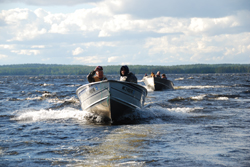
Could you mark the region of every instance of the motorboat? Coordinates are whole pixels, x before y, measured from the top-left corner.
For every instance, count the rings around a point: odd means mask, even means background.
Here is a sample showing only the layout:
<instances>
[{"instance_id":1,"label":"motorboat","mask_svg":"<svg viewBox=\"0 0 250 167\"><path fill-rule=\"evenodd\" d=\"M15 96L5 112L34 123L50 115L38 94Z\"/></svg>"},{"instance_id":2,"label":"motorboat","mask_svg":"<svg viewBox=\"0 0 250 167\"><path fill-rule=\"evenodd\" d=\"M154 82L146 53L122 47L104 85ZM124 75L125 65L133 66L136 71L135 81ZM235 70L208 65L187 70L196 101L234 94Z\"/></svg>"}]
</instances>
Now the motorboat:
<instances>
[{"instance_id":1,"label":"motorboat","mask_svg":"<svg viewBox=\"0 0 250 167\"><path fill-rule=\"evenodd\" d=\"M133 112L138 108L142 108L144 106L145 98L147 95L147 89L139 84L124 81L108 80L103 81L95 82L81 86L77 89L76 93L80 101L82 110L88 111L92 113L100 116L109 120L113 122L117 122L122 119L123 115L129 114Z\"/></svg>"},{"instance_id":2,"label":"motorboat","mask_svg":"<svg viewBox=\"0 0 250 167\"><path fill-rule=\"evenodd\" d=\"M143 80L147 88L152 90L154 91L161 90L174 89L174 85L172 81L158 77L145 76L142 80Z\"/></svg>"}]
</instances>

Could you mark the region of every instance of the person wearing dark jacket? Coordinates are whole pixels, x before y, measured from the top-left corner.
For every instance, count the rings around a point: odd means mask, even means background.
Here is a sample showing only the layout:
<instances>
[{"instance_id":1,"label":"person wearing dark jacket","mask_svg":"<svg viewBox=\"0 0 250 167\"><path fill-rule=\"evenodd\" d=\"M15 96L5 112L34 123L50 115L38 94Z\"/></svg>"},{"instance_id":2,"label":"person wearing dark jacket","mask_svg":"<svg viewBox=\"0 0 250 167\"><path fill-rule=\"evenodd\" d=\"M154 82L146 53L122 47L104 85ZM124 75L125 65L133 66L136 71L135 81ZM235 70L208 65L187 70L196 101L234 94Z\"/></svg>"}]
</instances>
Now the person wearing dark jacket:
<instances>
[{"instance_id":1,"label":"person wearing dark jacket","mask_svg":"<svg viewBox=\"0 0 250 167\"><path fill-rule=\"evenodd\" d=\"M127 65L125 65L121 67L120 72L120 77L121 75L120 80L120 81L124 81L137 83L137 78L133 73L129 71L129 69Z\"/></svg>"},{"instance_id":2,"label":"person wearing dark jacket","mask_svg":"<svg viewBox=\"0 0 250 167\"><path fill-rule=\"evenodd\" d=\"M103 80L107 80L106 76L104 75L103 74L103 68L100 66L98 66L95 68L96 69L92 71L88 74L87 78L89 82L89 83L94 82L102 81Z\"/></svg>"},{"instance_id":3,"label":"person wearing dark jacket","mask_svg":"<svg viewBox=\"0 0 250 167\"><path fill-rule=\"evenodd\" d=\"M166 79L167 81L167 78L165 74L162 74L162 79Z\"/></svg>"}]
</instances>

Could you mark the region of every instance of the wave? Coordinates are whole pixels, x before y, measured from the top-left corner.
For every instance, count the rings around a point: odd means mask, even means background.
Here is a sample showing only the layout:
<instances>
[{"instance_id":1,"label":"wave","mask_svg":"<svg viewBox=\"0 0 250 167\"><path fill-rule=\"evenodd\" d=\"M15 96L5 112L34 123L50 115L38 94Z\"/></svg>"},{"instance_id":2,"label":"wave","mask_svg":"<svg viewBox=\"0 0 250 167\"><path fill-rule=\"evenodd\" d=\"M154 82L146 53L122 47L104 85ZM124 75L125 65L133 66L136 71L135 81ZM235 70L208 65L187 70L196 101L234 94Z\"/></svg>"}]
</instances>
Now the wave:
<instances>
[{"instance_id":1,"label":"wave","mask_svg":"<svg viewBox=\"0 0 250 167\"><path fill-rule=\"evenodd\" d=\"M43 100L43 98L41 97L29 97L24 100Z\"/></svg>"},{"instance_id":2,"label":"wave","mask_svg":"<svg viewBox=\"0 0 250 167\"><path fill-rule=\"evenodd\" d=\"M184 80L184 78L177 78L174 80Z\"/></svg>"},{"instance_id":3,"label":"wave","mask_svg":"<svg viewBox=\"0 0 250 167\"><path fill-rule=\"evenodd\" d=\"M49 84L43 83L45 84L40 84L40 86L53 86L55 84Z\"/></svg>"},{"instance_id":4,"label":"wave","mask_svg":"<svg viewBox=\"0 0 250 167\"><path fill-rule=\"evenodd\" d=\"M51 120L63 120L76 119L74 120L79 121L82 123L87 123L91 122L98 123L106 123L109 121L104 118L98 115L95 115L89 112L80 110L73 108L68 107L61 109L57 110L49 109L32 110L24 111L16 111L15 115L11 120L19 121L24 122L40 122L44 121L45 122ZM184 119L189 116L189 113L191 113L196 110L201 110L204 108L195 107L197 108L190 108L186 107L182 108L165 108L159 107L147 108L147 105L145 108L136 110L135 111L134 113L126 115L122 118L121 122L130 124L131 123L142 123L146 122L153 123L166 123L163 118L170 117L174 117L180 119L180 118ZM163 121L159 121L159 119L161 120Z\"/></svg>"},{"instance_id":5,"label":"wave","mask_svg":"<svg viewBox=\"0 0 250 167\"><path fill-rule=\"evenodd\" d=\"M64 102L69 103L80 103L79 99L74 97L70 97L69 99L64 99L62 100L57 98L53 99L49 99L48 102L55 103L66 103Z\"/></svg>"},{"instance_id":6,"label":"wave","mask_svg":"<svg viewBox=\"0 0 250 167\"><path fill-rule=\"evenodd\" d=\"M158 106L152 105L148 104L150 105L147 105L142 109L135 110L135 112L131 114L125 115L120 121L121 123L136 124L144 123L157 124L164 124L169 122L166 122L166 119L185 119L190 116L194 116L193 113L194 112L198 110L203 110L203 108L199 107L191 108L187 107L181 108L182 107L172 108L165 108Z\"/></svg>"},{"instance_id":7,"label":"wave","mask_svg":"<svg viewBox=\"0 0 250 167\"><path fill-rule=\"evenodd\" d=\"M206 95L197 95L199 96L190 97L190 99L195 100L203 100L205 96L206 98Z\"/></svg>"},{"instance_id":8,"label":"wave","mask_svg":"<svg viewBox=\"0 0 250 167\"><path fill-rule=\"evenodd\" d=\"M239 95L226 95L210 94L201 94L201 95L190 97L185 97L187 98L182 97L178 97L171 99L167 100L170 102L182 101L187 100L201 101L202 100L222 100L237 99L241 96Z\"/></svg>"},{"instance_id":9,"label":"wave","mask_svg":"<svg viewBox=\"0 0 250 167\"><path fill-rule=\"evenodd\" d=\"M51 120L62 120L75 119L84 121L86 119L84 118L88 113L85 111L83 111L72 108L65 108L60 110L56 110L48 109L50 110L42 109L37 111L37 110L19 111L16 112L16 116L11 120L26 122L37 122Z\"/></svg>"},{"instance_id":10,"label":"wave","mask_svg":"<svg viewBox=\"0 0 250 167\"><path fill-rule=\"evenodd\" d=\"M221 88L230 87L228 86L220 85L216 85L212 86L208 85L202 86L203 85L198 85L196 86L176 86L173 88L178 89L202 89L217 88Z\"/></svg>"}]
</instances>

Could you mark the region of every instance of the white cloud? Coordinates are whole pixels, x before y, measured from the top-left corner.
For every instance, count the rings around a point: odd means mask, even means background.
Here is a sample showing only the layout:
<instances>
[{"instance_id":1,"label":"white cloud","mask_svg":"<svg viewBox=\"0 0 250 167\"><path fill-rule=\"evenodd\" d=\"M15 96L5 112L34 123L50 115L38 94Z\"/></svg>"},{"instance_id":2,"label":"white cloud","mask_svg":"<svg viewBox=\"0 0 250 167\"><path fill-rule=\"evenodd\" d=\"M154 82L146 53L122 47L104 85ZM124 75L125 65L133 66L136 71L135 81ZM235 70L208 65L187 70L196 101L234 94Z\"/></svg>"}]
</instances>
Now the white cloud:
<instances>
[{"instance_id":1,"label":"white cloud","mask_svg":"<svg viewBox=\"0 0 250 167\"><path fill-rule=\"evenodd\" d=\"M128 31L140 33L144 32L146 33L150 32L161 33L183 33L192 35L198 33L223 33L223 31L233 29L240 26L244 28L244 26L249 26L249 23L245 22L245 20L250 19L250 11L242 11L237 13L239 14L232 16L228 16L220 18L185 18L163 17L148 19L135 19L128 14L118 15L114 15L107 10L98 8L86 9L81 9L69 14L53 14L40 9L38 9L33 12L27 9L14 9L3 11L1 15L6 23L12 30L13 38L8 41L19 40L17 41L29 40L48 33L65 34L81 34L85 35L89 32L97 31L100 33L94 38L103 37L108 37L120 34L125 31ZM246 17L243 20L242 17Z\"/></svg>"},{"instance_id":2,"label":"white cloud","mask_svg":"<svg viewBox=\"0 0 250 167\"><path fill-rule=\"evenodd\" d=\"M3 10L0 14L0 18L5 22L6 26L2 27L2 28L5 32L11 39L6 39L7 42L14 41L21 41L34 39L36 37L44 34L47 32L45 28L40 27L41 23L42 23L33 12L27 9L21 9L17 8L15 9L7 10Z\"/></svg>"},{"instance_id":3,"label":"white cloud","mask_svg":"<svg viewBox=\"0 0 250 167\"><path fill-rule=\"evenodd\" d=\"M31 46L31 48L45 48L45 46L43 45L35 45Z\"/></svg>"},{"instance_id":4,"label":"white cloud","mask_svg":"<svg viewBox=\"0 0 250 167\"><path fill-rule=\"evenodd\" d=\"M103 42L91 42L83 43L82 45L86 47L86 48L91 47L105 47L103 46L113 47L117 45L117 42L107 42L101 41Z\"/></svg>"},{"instance_id":5,"label":"white cloud","mask_svg":"<svg viewBox=\"0 0 250 167\"><path fill-rule=\"evenodd\" d=\"M130 14L135 17L140 18L155 18L164 16L177 18L178 17L186 18L197 17L208 17L212 18L223 17L229 13L233 13L240 10L249 10L250 2L247 0L237 0L232 1L224 0L217 1L217 0L204 1L194 0L155 0L156 1L148 0L118 0L120 1L114 0L106 0L99 5L104 6L115 14Z\"/></svg>"},{"instance_id":6,"label":"white cloud","mask_svg":"<svg viewBox=\"0 0 250 167\"><path fill-rule=\"evenodd\" d=\"M71 6L84 3L91 3L101 1L103 0L69 0L71 1L65 0L42 0L44 1L36 0L24 0L26 1L20 0L4 0L9 3L17 2L21 2L29 5L46 6L56 6L54 5L61 6Z\"/></svg>"},{"instance_id":7,"label":"white cloud","mask_svg":"<svg viewBox=\"0 0 250 167\"><path fill-rule=\"evenodd\" d=\"M41 53L39 50L14 50L10 52L16 53L22 55L37 55Z\"/></svg>"},{"instance_id":8,"label":"white cloud","mask_svg":"<svg viewBox=\"0 0 250 167\"><path fill-rule=\"evenodd\" d=\"M99 33L98 37L109 37L111 35L109 34L105 31L103 30L102 29Z\"/></svg>"},{"instance_id":9,"label":"white cloud","mask_svg":"<svg viewBox=\"0 0 250 167\"><path fill-rule=\"evenodd\" d=\"M130 65L132 63L130 62L122 62L121 65Z\"/></svg>"},{"instance_id":10,"label":"white cloud","mask_svg":"<svg viewBox=\"0 0 250 167\"><path fill-rule=\"evenodd\" d=\"M102 65L121 63L132 64L179 64L179 62L186 63L208 63L214 60L222 62L227 61L234 63L234 60L240 61L244 64L249 56L250 22L245 20L250 20L250 11L247 7L250 2L243 0L228 2L224 0L218 1L213 0L208 2L203 2L195 0L188 1L182 0L170 1L156 0L157 2L146 0L123 0L117 1L117 0L89 1L74 0L70 2L53 0L40 2L36 0L26 0L26 4L35 4L39 6L31 6L27 5L27 8L21 8L5 9L0 11L0 46L2 55L8 55L10 58L16 54L29 55L40 55L33 59L38 62L46 60L49 63L63 63L68 64L70 54L74 55L72 63L76 63L80 62L84 64L102 63ZM64 5L79 4L83 3L92 5L91 9L80 6L74 6L74 12L55 12L52 7L50 9L42 5L60 5L53 8L57 8ZM81 55L84 51L84 57L76 57ZM21 2L17 5L24 1L10 1L12 2ZM2 65L8 61L1 61ZM242 58L237 60L237 56ZM54 57L50 59L47 57Z\"/></svg>"},{"instance_id":11,"label":"white cloud","mask_svg":"<svg viewBox=\"0 0 250 167\"><path fill-rule=\"evenodd\" d=\"M42 9L43 8L39 8L34 11L34 12L38 18L43 18L50 14L50 12L48 12Z\"/></svg>"},{"instance_id":12,"label":"white cloud","mask_svg":"<svg viewBox=\"0 0 250 167\"><path fill-rule=\"evenodd\" d=\"M12 45L0 45L0 48L7 49L13 49L15 47Z\"/></svg>"},{"instance_id":13,"label":"white cloud","mask_svg":"<svg viewBox=\"0 0 250 167\"><path fill-rule=\"evenodd\" d=\"M210 61L207 63L211 63L211 61L219 61L226 60L226 55L231 55L230 60L237 59L239 54L246 54L247 55L250 51L248 47L250 42L250 33L243 33L241 34L235 34L229 35L229 34L217 36L203 36L189 39L189 37L185 35L181 35L179 38L175 37L168 37L166 36L158 38L152 38L148 39L145 45L146 48L149 48L149 54L154 55L158 54L167 55L183 55L178 59L182 58L182 60L194 62L203 62Z\"/></svg>"},{"instance_id":14,"label":"white cloud","mask_svg":"<svg viewBox=\"0 0 250 167\"><path fill-rule=\"evenodd\" d=\"M51 60L50 58L46 58L41 60L44 62L47 62Z\"/></svg>"},{"instance_id":15,"label":"white cloud","mask_svg":"<svg viewBox=\"0 0 250 167\"><path fill-rule=\"evenodd\" d=\"M0 54L0 59L3 59L9 57L6 55Z\"/></svg>"},{"instance_id":16,"label":"white cloud","mask_svg":"<svg viewBox=\"0 0 250 167\"><path fill-rule=\"evenodd\" d=\"M116 62L120 59L119 58L118 56L112 56L114 57L109 57L108 60L108 62Z\"/></svg>"},{"instance_id":17,"label":"white cloud","mask_svg":"<svg viewBox=\"0 0 250 167\"><path fill-rule=\"evenodd\" d=\"M5 24L10 24L12 25L16 24L20 24L21 21L25 21L29 19L32 19L33 20L31 16L32 14L30 10L26 9L22 9L16 8L17 9L3 10L2 10L1 14L1 18L7 23Z\"/></svg>"},{"instance_id":18,"label":"white cloud","mask_svg":"<svg viewBox=\"0 0 250 167\"><path fill-rule=\"evenodd\" d=\"M77 55L81 54L84 50L81 48L79 47L74 50L72 52L73 55Z\"/></svg>"},{"instance_id":19,"label":"white cloud","mask_svg":"<svg viewBox=\"0 0 250 167\"><path fill-rule=\"evenodd\" d=\"M74 63L80 64L78 63L87 64L96 64L104 62L103 61L101 57L97 56L88 56L84 57L74 57L73 60L74 58Z\"/></svg>"}]
</instances>

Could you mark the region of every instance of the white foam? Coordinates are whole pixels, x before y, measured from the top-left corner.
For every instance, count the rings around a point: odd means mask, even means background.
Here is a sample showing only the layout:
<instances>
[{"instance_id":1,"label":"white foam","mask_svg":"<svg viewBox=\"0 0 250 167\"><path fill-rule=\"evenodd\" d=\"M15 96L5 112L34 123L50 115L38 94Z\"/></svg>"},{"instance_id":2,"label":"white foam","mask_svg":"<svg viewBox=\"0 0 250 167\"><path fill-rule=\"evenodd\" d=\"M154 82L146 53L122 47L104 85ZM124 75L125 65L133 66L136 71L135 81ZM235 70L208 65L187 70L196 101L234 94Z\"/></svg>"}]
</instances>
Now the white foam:
<instances>
[{"instance_id":1,"label":"white foam","mask_svg":"<svg viewBox=\"0 0 250 167\"><path fill-rule=\"evenodd\" d=\"M77 84L75 85L67 85L67 87L78 87L82 85Z\"/></svg>"},{"instance_id":2,"label":"white foam","mask_svg":"<svg viewBox=\"0 0 250 167\"><path fill-rule=\"evenodd\" d=\"M181 108L178 107L178 108L167 109L171 112L182 113L189 113L195 110L200 109L204 109L200 107L190 108L187 107Z\"/></svg>"},{"instance_id":3,"label":"white foam","mask_svg":"<svg viewBox=\"0 0 250 167\"><path fill-rule=\"evenodd\" d=\"M227 97L219 97L214 99L218 100L229 100L229 98Z\"/></svg>"},{"instance_id":4,"label":"white foam","mask_svg":"<svg viewBox=\"0 0 250 167\"><path fill-rule=\"evenodd\" d=\"M29 98L29 97L24 100L42 100L42 97L37 97Z\"/></svg>"},{"instance_id":5,"label":"white foam","mask_svg":"<svg viewBox=\"0 0 250 167\"><path fill-rule=\"evenodd\" d=\"M177 80L184 80L184 78L176 78L178 79L174 79Z\"/></svg>"},{"instance_id":6,"label":"white foam","mask_svg":"<svg viewBox=\"0 0 250 167\"><path fill-rule=\"evenodd\" d=\"M41 84L41 86L53 86L55 84L49 84L43 83L45 84Z\"/></svg>"},{"instance_id":7,"label":"white foam","mask_svg":"<svg viewBox=\"0 0 250 167\"><path fill-rule=\"evenodd\" d=\"M203 100L206 95L198 95L200 96L195 96L190 98L190 99L195 100Z\"/></svg>"},{"instance_id":8,"label":"white foam","mask_svg":"<svg viewBox=\"0 0 250 167\"><path fill-rule=\"evenodd\" d=\"M54 96L50 93L46 93L42 94L42 97L49 97Z\"/></svg>"},{"instance_id":9,"label":"white foam","mask_svg":"<svg viewBox=\"0 0 250 167\"><path fill-rule=\"evenodd\" d=\"M202 86L200 85L196 85L198 86L179 86L174 88L177 89L201 89L216 88L222 88L227 86L217 85L212 86L208 85Z\"/></svg>"},{"instance_id":10,"label":"white foam","mask_svg":"<svg viewBox=\"0 0 250 167\"><path fill-rule=\"evenodd\" d=\"M174 108L163 108L159 106L155 106L152 108L146 108L139 110L138 110L133 114L133 118L138 118L142 119L153 118L152 120L155 120L159 118L170 116L178 117L178 118L182 117L186 117L190 115L189 113L193 112L195 110L200 109L204 109L200 107L191 108L187 107L181 108L180 107Z\"/></svg>"},{"instance_id":11,"label":"white foam","mask_svg":"<svg viewBox=\"0 0 250 167\"><path fill-rule=\"evenodd\" d=\"M141 167L145 165L147 163L145 162L141 162L131 161L127 161L129 162L125 162L117 164L117 166L122 166L120 167L125 166L123 167L128 166L134 166Z\"/></svg>"},{"instance_id":12,"label":"white foam","mask_svg":"<svg viewBox=\"0 0 250 167\"><path fill-rule=\"evenodd\" d=\"M72 97L68 99L65 99L61 100L57 98L53 99L49 99L48 102L55 103L62 103L67 102L76 103L80 103L80 102L77 98L73 97Z\"/></svg>"},{"instance_id":13,"label":"white foam","mask_svg":"<svg viewBox=\"0 0 250 167\"><path fill-rule=\"evenodd\" d=\"M19 111L16 112L16 115L12 120L28 122L38 122L52 120L63 120L74 119L83 123L87 122L89 120L89 116L93 118L93 114L89 112L75 109L76 108L65 108L60 110L56 110L48 109L50 110L43 109L39 110ZM197 109L204 109L199 107L191 108L187 107L181 108L163 108L159 106L155 106L152 108L146 108L138 110L136 110L133 114L129 114L125 117L129 118L132 120L141 120L141 121L150 119L151 124L152 123L159 123L159 118L161 121L161 118L170 116L173 117L182 118L184 119L189 116L191 112ZM103 118L100 116L96 116L95 114L95 122L103 122Z\"/></svg>"},{"instance_id":14,"label":"white foam","mask_svg":"<svg viewBox=\"0 0 250 167\"><path fill-rule=\"evenodd\" d=\"M12 119L14 120L21 121L36 122L50 120L68 119L72 119L85 120L84 116L88 113L85 111L79 110L72 108L65 108L61 110L54 110L48 109L50 110L42 109L38 111L34 110L24 111L17 111L17 116Z\"/></svg>"}]
</instances>

